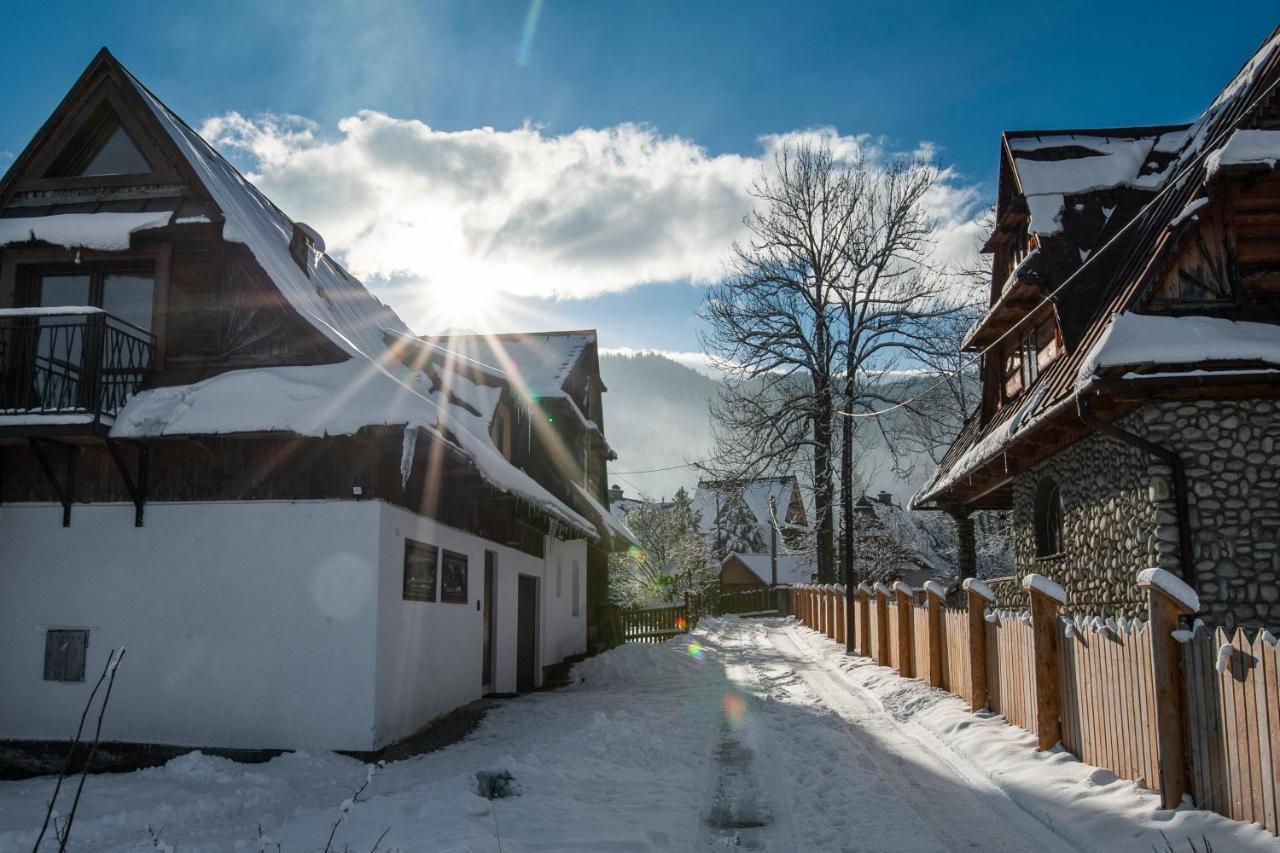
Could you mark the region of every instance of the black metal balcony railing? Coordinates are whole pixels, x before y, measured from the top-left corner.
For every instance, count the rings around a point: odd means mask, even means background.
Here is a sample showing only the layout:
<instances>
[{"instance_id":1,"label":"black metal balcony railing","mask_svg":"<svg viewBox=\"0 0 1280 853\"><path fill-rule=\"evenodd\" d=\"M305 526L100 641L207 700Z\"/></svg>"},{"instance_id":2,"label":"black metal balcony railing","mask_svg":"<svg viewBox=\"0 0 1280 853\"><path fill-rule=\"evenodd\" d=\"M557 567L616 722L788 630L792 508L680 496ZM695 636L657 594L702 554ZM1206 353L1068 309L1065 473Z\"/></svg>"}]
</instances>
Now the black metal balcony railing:
<instances>
[{"instance_id":1,"label":"black metal balcony railing","mask_svg":"<svg viewBox=\"0 0 1280 853\"><path fill-rule=\"evenodd\" d=\"M90 309L45 309L0 310L0 415L88 415L95 422L118 413L128 398L138 390L152 362L155 338L149 333L107 313Z\"/></svg>"}]
</instances>

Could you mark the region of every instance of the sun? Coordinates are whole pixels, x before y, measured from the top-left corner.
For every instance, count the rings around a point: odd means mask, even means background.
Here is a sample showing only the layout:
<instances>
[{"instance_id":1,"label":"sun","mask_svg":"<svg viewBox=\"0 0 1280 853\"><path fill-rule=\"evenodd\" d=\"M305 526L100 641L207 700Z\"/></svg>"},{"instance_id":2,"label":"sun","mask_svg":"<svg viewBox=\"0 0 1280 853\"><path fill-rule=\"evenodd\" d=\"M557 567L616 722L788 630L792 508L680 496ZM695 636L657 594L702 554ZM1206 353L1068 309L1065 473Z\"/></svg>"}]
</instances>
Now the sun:
<instances>
[{"instance_id":1,"label":"sun","mask_svg":"<svg viewBox=\"0 0 1280 853\"><path fill-rule=\"evenodd\" d=\"M428 329L482 329L490 326L501 306L501 298L495 289L481 285L467 284L433 286L421 299L421 313Z\"/></svg>"}]
</instances>

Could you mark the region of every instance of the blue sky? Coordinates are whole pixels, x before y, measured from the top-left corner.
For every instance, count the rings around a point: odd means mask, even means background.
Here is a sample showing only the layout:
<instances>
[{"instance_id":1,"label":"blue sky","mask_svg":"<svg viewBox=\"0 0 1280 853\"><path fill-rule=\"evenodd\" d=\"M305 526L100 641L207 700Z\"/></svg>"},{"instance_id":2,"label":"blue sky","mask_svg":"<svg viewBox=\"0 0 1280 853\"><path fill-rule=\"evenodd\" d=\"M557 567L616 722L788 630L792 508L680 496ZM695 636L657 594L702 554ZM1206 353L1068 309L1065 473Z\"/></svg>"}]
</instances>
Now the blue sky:
<instances>
[{"instance_id":1,"label":"blue sky","mask_svg":"<svg viewBox=\"0 0 1280 853\"><path fill-rule=\"evenodd\" d=\"M518 55L531 4L522 2L293 4L9 3L0 14L6 86L0 105L0 165L20 150L99 46L105 45L192 125L236 113L246 125L222 125L218 142L296 217L314 219L395 307L430 324L422 306L452 286L441 279L415 290L431 268L410 255L449 257L468 283L496 274L517 277L525 262L539 269L504 304L496 325L598 326L605 346L696 350L694 311L702 288L681 281L711 277L699 244L721 241L732 202L720 191L693 198L687 189L708 174L729 183L762 155L761 136L829 126L844 138L868 134L890 150L912 150L922 139L935 143L962 193L950 213L990 197L1001 128L1112 126L1189 120L1205 105L1277 22L1274 3L1232 3L1209 15L1204 4L948 2L627 3L545 0L523 63ZM361 240L389 216L386 204L357 217L328 205L305 175L328 171L335 188L350 178L341 168L355 157L399 156L393 135L412 132L432 165L475 136L455 135L485 126L499 133L484 142L484 163L514 158L516 175L542 168L552 177L525 187L518 206L471 208L452 248L435 245L432 229L402 227L396 239L413 242L412 250ZM562 205L564 153L583 148L578 129L610 129L641 124L649 136L624 133L589 142L600 162L636 158L621 178L607 163L583 174L580 198ZM601 215L615 216L639 178L689 154L676 139L702 151L655 186L639 187L648 204L613 223L608 234L583 236ZM468 146L448 177L451 189L420 214L446 220L463 187L458 176L480 174ZM364 111L388 118L359 140L337 123ZM507 245L521 245L498 265L470 264L476 245ZM679 253L647 266L636 259L662 254L675 237L688 240ZM476 193L512 194L501 169ZM339 192L349 207L387 182ZM562 275L569 300L540 299ZM652 225L667 209L678 209L671 232ZM529 123L536 138L507 134ZM674 278L676 282L630 286L654 277ZM268 123L266 115L302 117Z\"/></svg>"}]
</instances>

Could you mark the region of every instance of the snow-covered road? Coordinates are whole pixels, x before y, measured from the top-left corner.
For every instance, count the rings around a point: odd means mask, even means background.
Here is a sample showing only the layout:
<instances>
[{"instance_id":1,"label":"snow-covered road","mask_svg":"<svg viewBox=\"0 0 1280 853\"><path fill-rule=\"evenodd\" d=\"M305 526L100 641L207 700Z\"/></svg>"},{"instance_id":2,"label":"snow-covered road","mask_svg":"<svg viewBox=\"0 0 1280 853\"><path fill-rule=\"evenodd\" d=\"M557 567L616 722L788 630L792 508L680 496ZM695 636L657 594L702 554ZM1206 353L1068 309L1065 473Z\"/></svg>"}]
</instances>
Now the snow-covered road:
<instances>
[{"instance_id":1,"label":"snow-covered road","mask_svg":"<svg viewBox=\"0 0 1280 853\"><path fill-rule=\"evenodd\" d=\"M735 848L776 851L1165 850L1162 833L1181 850L1206 835L1216 850L1276 850L1276 840L1262 831L1198 811L1159 812L1154 795L1061 753L1035 753L1029 736L989 716L967 714L958 700L867 662L846 657L834 643L787 620L726 620L705 620L696 633L660 646L626 646L579 664L571 688L512 700L494 711L469 739L442 751L387 765L345 811L341 808L368 775L367 765L334 754L288 754L262 765L244 765L196 753L138 773L91 776L76 822L72 851L154 850L172 846L181 851L321 851L332 831L335 850L370 851L383 833L379 851L721 851ZM0 852L30 850L53 781L0 782ZM513 777L519 796L491 801L476 795L475 773L503 769Z\"/></svg>"}]
</instances>

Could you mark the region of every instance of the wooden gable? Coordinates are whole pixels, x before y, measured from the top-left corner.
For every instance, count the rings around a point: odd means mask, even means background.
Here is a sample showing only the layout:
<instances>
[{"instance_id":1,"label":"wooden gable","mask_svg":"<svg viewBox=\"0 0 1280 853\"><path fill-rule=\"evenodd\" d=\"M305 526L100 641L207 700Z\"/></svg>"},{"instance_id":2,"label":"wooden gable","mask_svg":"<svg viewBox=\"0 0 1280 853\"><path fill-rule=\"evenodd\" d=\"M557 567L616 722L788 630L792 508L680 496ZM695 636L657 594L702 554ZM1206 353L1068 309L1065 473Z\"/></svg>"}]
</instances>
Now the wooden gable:
<instances>
[{"instance_id":1,"label":"wooden gable","mask_svg":"<svg viewBox=\"0 0 1280 853\"><path fill-rule=\"evenodd\" d=\"M47 206L64 203L163 197L187 196L199 184L168 136L159 126L119 62L105 48L100 51L0 181L0 208ZM111 151L117 155L105 167L89 168Z\"/></svg>"}]
</instances>

